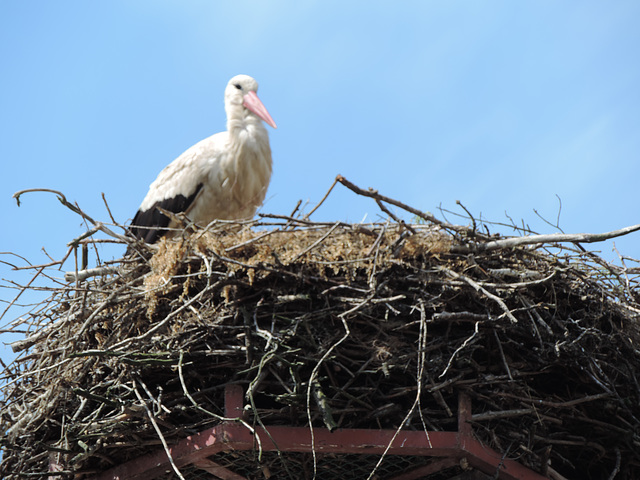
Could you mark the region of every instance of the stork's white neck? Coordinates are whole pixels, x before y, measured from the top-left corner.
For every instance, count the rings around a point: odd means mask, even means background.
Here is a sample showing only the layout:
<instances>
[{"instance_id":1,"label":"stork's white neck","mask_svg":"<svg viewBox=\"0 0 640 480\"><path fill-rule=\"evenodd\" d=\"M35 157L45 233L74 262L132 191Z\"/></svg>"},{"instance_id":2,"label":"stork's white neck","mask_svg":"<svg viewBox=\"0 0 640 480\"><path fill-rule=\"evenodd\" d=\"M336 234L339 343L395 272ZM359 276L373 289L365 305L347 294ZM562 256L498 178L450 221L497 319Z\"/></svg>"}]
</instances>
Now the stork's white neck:
<instances>
[{"instance_id":1,"label":"stork's white neck","mask_svg":"<svg viewBox=\"0 0 640 480\"><path fill-rule=\"evenodd\" d=\"M268 133L261 119L242 105L232 103L227 106L227 128L229 136L230 149L236 151L241 158L245 152L255 152L253 154L266 155L270 163L270 150L269 146Z\"/></svg>"},{"instance_id":2,"label":"stork's white neck","mask_svg":"<svg viewBox=\"0 0 640 480\"><path fill-rule=\"evenodd\" d=\"M265 132L266 134L266 129L261 121L257 116L241 106L237 111L228 112L229 114L227 120L227 129L231 137L235 139L240 139L244 134L248 134L252 136Z\"/></svg>"}]
</instances>

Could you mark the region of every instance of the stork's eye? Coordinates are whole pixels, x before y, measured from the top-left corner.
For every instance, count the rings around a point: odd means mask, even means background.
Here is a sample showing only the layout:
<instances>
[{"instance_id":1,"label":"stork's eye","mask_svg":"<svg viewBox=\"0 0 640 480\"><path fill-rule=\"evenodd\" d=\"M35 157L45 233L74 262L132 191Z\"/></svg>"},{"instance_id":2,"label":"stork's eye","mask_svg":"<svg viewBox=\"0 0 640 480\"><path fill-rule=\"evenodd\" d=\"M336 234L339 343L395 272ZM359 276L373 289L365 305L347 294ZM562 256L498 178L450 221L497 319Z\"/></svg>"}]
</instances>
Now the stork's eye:
<instances>
[{"instance_id":1,"label":"stork's eye","mask_svg":"<svg viewBox=\"0 0 640 480\"><path fill-rule=\"evenodd\" d=\"M234 83L234 87L239 90L243 89L242 88L240 84L236 83L235 85Z\"/></svg>"}]
</instances>

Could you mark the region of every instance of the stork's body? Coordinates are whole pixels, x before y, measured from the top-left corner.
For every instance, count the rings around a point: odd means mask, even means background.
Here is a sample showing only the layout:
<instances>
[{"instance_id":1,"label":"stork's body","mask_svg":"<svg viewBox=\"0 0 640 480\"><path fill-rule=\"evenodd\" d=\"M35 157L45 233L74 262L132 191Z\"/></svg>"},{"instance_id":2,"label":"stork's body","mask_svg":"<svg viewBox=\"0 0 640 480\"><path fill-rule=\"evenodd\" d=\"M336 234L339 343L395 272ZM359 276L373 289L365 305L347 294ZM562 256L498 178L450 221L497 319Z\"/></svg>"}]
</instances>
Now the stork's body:
<instances>
[{"instance_id":1,"label":"stork's body","mask_svg":"<svg viewBox=\"0 0 640 480\"><path fill-rule=\"evenodd\" d=\"M232 220L251 218L264 200L272 172L272 161L267 129L263 126L262 119L276 129L275 123L256 94L258 85L254 79L245 75L238 75L230 80L225 91L225 108L227 115L227 131L218 133L195 144L162 170L150 188L132 222L131 233L148 243L153 243L168 229L174 226L169 218L160 212L157 207L176 213L184 213L190 220L204 226L217 219Z\"/></svg>"}]
</instances>

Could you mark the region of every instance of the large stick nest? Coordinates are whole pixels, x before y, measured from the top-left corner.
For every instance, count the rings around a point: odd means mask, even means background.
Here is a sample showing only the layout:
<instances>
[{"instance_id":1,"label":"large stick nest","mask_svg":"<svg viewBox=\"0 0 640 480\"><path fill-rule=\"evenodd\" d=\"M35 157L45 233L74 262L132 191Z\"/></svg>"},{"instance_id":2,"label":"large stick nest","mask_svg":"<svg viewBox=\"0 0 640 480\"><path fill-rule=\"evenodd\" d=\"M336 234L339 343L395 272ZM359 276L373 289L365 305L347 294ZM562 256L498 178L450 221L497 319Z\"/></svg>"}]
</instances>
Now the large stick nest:
<instances>
[{"instance_id":1,"label":"large stick nest","mask_svg":"<svg viewBox=\"0 0 640 480\"><path fill-rule=\"evenodd\" d=\"M111 266L109 273L60 286L20 327L29 329L27 340L14 345L23 355L5 369L2 403L2 478L14 478L47 473L51 457L65 468L61 478L82 478L139 456L219 423L223 414L223 388L231 382L245 387L249 424L346 428L456 430L457 395L462 390L472 397L474 434L485 444L543 474L587 479L640 478L640 373L638 281L623 268L612 265L577 245L545 242L514 246L501 236L483 237L471 229L446 225L407 225L398 221L376 224L325 224L283 216L261 227L226 223L154 246L135 245L135 253Z\"/></svg>"}]
</instances>

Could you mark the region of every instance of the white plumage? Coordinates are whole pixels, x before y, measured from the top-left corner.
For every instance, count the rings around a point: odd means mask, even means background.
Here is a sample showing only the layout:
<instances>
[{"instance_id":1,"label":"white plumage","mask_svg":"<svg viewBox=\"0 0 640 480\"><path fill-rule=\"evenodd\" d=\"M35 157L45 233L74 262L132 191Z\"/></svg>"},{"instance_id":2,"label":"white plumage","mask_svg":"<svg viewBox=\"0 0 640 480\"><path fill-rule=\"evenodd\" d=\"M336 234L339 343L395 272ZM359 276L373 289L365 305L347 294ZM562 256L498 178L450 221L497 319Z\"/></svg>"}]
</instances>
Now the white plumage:
<instances>
[{"instance_id":1,"label":"white plumage","mask_svg":"<svg viewBox=\"0 0 640 480\"><path fill-rule=\"evenodd\" d=\"M157 207L176 213L185 213L188 219L204 226L217 219L230 220L251 218L264 200L272 172L272 161L267 129L263 126L262 119L275 129L276 124L256 94L259 85L251 76L237 75L230 80L225 90L225 108L227 116L227 131L218 133L195 144L162 170L150 188L132 222L131 231L135 236L149 243L155 242L167 229L174 226L168 217L160 212Z\"/></svg>"}]
</instances>

